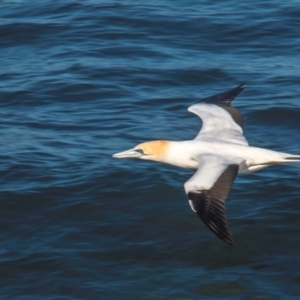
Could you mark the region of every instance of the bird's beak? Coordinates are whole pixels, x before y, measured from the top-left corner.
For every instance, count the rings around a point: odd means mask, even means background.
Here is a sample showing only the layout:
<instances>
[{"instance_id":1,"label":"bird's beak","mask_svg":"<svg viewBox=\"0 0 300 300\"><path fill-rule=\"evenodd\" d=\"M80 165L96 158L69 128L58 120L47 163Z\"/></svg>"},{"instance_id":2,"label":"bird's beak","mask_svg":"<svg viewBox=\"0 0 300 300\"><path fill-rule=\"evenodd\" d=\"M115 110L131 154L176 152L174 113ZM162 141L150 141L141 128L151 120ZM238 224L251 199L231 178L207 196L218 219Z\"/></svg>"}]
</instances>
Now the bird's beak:
<instances>
[{"instance_id":1,"label":"bird's beak","mask_svg":"<svg viewBox=\"0 0 300 300\"><path fill-rule=\"evenodd\" d=\"M134 149L131 149L129 150L117 153L112 156L115 158L138 158L142 156L142 154Z\"/></svg>"}]
</instances>

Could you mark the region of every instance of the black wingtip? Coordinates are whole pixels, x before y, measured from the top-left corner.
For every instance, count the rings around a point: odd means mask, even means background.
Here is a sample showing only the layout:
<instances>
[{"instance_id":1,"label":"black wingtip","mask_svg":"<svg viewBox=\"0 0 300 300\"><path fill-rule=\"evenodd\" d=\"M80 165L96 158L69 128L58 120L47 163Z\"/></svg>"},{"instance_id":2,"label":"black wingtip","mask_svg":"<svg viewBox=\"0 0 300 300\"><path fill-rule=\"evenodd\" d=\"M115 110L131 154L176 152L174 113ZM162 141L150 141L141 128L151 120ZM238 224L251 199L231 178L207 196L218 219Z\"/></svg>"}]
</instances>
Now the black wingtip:
<instances>
[{"instance_id":1,"label":"black wingtip","mask_svg":"<svg viewBox=\"0 0 300 300\"><path fill-rule=\"evenodd\" d=\"M214 96L207 97L199 100L197 103L201 102L206 103L220 104L227 105L229 106L231 103L235 98L235 97L243 91L245 87L245 86L244 82L236 87L227 91L213 95Z\"/></svg>"},{"instance_id":2,"label":"black wingtip","mask_svg":"<svg viewBox=\"0 0 300 300\"><path fill-rule=\"evenodd\" d=\"M204 190L200 193L194 192L189 192L188 196L194 211L196 212L199 217L203 222L218 238L227 243L233 246L234 245L234 241L229 228L226 216L225 208L224 203L218 203L214 198L209 195L210 191Z\"/></svg>"},{"instance_id":3,"label":"black wingtip","mask_svg":"<svg viewBox=\"0 0 300 300\"><path fill-rule=\"evenodd\" d=\"M238 89L239 89L241 93L245 88L245 83L244 83L240 84L240 85L235 88Z\"/></svg>"},{"instance_id":4,"label":"black wingtip","mask_svg":"<svg viewBox=\"0 0 300 300\"><path fill-rule=\"evenodd\" d=\"M230 231L226 220L223 228L218 228L217 232L215 229L216 228L212 228L208 225L210 224L205 223L210 230L221 240L227 243L232 246L234 246L234 241Z\"/></svg>"},{"instance_id":5,"label":"black wingtip","mask_svg":"<svg viewBox=\"0 0 300 300\"><path fill-rule=\"evenodd\" d=\"M229 245L234 246L234 241L231 235L228 239L224 239L223 241L224 241L229 244Z\"/></svg>"}]
</instances>

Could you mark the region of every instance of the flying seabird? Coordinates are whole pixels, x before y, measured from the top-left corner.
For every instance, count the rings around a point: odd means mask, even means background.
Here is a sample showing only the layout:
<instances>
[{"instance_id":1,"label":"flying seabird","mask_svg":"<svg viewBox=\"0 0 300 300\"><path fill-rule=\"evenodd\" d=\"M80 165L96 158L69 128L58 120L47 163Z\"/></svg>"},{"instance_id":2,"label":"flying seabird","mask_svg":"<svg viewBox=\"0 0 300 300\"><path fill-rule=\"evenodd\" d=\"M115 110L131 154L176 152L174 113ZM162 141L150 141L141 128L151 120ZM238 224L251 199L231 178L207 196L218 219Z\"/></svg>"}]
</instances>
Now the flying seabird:
<instances>
[{"instance_id":1,"label":"flying seabird","mask_svg":"<svg viewBox=\"0 0 300 300\"><path fill-rule=\"evenodd\" d=\"M186 141L171 141L161 140L142 143L129 150L114 154L114 158L136 158L161 162L184 168L190 168L197 169L196 173L183 185L191 208L211 231L222 240L233 246L234 242L228 226L225 210L225 201L237 173L247 173L257 171L272 165L293 161L300 161L300 155L294 155L251 146L248 143L243 134L243 121L242 116L238 110L230 105L233 100L244 88L243 83L235 88L200 100L195 104L187 109L202 119L202 127L195 139Z\"/></svg>"}]
</instances>

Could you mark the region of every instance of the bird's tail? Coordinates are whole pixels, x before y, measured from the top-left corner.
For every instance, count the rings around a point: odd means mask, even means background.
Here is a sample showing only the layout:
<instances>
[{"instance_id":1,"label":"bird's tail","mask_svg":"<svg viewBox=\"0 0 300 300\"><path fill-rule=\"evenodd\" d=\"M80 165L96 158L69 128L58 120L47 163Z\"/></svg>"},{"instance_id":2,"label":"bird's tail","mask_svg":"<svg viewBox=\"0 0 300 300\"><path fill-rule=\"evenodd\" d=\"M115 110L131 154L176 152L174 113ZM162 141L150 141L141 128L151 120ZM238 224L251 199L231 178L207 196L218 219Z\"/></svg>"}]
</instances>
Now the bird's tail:
<instances>
[{"instance_id":1,"label":"bird's tail","mask_svg":"<svg viewBox=\"0 0 300 300\"><path fill-rule=\"evenodd\" d=\"M283 158L286 160L284 161L288 162L297 161L295 162L299 161L300 163L300 155L290 155Z\"/></svg>"}]
</instances>

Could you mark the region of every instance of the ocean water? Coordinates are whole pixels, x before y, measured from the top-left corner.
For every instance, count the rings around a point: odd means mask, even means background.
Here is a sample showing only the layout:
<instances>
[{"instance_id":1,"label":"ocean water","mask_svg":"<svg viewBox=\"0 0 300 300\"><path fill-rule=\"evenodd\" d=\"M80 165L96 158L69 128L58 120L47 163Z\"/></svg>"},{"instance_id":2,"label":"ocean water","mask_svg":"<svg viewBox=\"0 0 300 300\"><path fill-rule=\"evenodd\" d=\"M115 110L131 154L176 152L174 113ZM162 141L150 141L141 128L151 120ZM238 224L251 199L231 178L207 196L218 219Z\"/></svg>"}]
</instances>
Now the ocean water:
<instances>
[{"instance_id":1,"label":"ocean water","mask_svg":"<svg viewBox=\"0 0 300 300\"><path fill-rule=\"evenodd\" d=\"M231 247L214 236L190 209L182 186L195 172L151 162L113 159L112 154L128 149L139 143L154 139L185 140L194 138L201 126L200 119L186 111L188 107L199 99L245 83L246 88L233 103L244 114L244 132L250 144L300 155L300 34L300 1L192 1L188 0L120 1L51 1L1 0L0 5L0 134L1 138L0 151L0 299L66 299L165 299L169 300L216 299L300 299L300 163L268 168L254 174L237 177L226 202L229 223L236 245Z\"/></svg>"}]
</instances>

